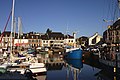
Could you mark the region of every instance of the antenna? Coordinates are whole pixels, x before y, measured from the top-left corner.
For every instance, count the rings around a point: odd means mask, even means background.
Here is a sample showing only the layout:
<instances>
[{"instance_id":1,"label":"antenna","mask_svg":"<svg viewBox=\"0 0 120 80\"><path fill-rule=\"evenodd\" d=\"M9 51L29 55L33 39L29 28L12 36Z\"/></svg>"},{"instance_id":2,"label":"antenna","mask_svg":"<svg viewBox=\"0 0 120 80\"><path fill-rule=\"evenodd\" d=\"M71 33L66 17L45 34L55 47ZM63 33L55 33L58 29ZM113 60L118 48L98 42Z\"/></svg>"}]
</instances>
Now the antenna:
<instances>
[{"instance_id":1,"label":"antenna","mask_svg":"<svg viewBox=\"0 0 120 80\"><path fill-rule=\"evenodd\" d=\"M68 25L67 23L66 35L68 35L69 29L68 30Z\"/></svg>"},{"instance_id":2,"label":"antenna","mask_svg":"<svg viewBox=\"0 0 120 80\"><path fill-rule=\"evenodd\" d=\"M76 40L76 34L80 32L78 31L73 31L73 35Z\"/></svg>"}]
</instances>

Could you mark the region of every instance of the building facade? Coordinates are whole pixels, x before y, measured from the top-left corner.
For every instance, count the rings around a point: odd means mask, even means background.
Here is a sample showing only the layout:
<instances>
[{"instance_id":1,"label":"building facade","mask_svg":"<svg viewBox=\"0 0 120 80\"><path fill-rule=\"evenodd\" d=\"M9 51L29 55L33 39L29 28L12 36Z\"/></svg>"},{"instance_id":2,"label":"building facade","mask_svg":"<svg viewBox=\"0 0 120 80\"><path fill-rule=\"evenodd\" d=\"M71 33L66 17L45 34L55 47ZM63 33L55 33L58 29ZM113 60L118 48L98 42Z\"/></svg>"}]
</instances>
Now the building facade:
<instances>
[{"instance_id":1,"label":"building facade","mask_svg":"<svg viewBox=\"0 0 120 80\"><path fill-rule=\"evenodd\" d=\"M88 37L83 36L77 39L77 44L78 44L84 47L84 48L88 47L88 39L89 41Z\"/></svg>"},{"instance_id":2,"label":"building facade","mask_svg":"<svg viewBox=\"0 0 120 80\"><path fill-rule=\"evenodd\" d=\"M64 43L64 34L63 34L60 32L52 32L52 30L48 29L47 29L46 33L43 35L41 35L42 42L42 46L46 47L44 46L51 47L63 47Z\"/></svg>"},{"instance_id":3,"label":"building facade","mask_svg":"<svg viewBox=\"0 0 120 80\"><path fill-rule=\"evenodd\" d=\"M93 36L89 37L89 46L93 46L97 44L99 42L100 42L103 37L96 32Z\"/></svg>"},{"instance_id":4,"label":"building facade","mask_svg":"<svg viewBox=\"0 0 120 80\"><path fill-rule=\"evenodd\" d=\"M2 48L6 48L11 46L11 42L13 46L14 44L14 36L12 39L12 43L11 40L11 32L10 31L6 31L1 34L1 38L0 47Z\"/></svg>"},{"instance_id":5,"label":"building facade","mask_svg":"<svg viewBox=\"0 0 120 80\"><path fill-rule=\"evenodd\" d=\"M114 51L120 51L120 47L119 49L120 45L120 19L119 19L114 23L113 24L113 25L108 26L108 28L103 34L103 39L105 43L106 43L109 48L109 50Z\"/></svg>"},{"instance_id":6,"label":"building facade","mask_svg":"<svg viewBox=\"0 0 120 80\"><path fill-rule=\"evenodd\" d=\"M76 38L75 40L74 36L69 35L65 35L64 41L64 45L71 46L75 46L76 42Z\"/></svg>"}]
</instances>

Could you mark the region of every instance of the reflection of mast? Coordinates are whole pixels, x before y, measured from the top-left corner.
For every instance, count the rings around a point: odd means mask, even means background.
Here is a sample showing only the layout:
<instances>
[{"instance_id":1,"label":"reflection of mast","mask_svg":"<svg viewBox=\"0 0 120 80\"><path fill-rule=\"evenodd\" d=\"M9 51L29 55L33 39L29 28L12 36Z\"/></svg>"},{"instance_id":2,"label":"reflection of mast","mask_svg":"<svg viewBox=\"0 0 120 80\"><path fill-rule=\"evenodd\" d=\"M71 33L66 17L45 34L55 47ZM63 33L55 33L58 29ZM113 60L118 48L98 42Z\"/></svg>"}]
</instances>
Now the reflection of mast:
<instances>
[{"instance_id":1,"label":"reflection of mast","mask_svg":"<svg viewBox=\"0 0 120 80\"><path fill-rule=\"evenodd\" d=\"M74 80L78 80L79 73L81 72L81 69L73 68L72 72L73 70L73 78Z\"/></svg>"}]
</instances>

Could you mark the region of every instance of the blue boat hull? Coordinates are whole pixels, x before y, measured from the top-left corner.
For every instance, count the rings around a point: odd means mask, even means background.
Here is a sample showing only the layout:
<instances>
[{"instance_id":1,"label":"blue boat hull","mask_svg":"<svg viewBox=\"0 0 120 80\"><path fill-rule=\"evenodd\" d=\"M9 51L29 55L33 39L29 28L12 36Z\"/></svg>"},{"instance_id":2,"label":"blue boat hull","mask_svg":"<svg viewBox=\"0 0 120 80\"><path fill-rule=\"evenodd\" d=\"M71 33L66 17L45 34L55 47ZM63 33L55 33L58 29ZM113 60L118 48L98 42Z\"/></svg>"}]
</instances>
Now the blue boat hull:
<instances>
[{"instance_id":1,"label":"blue boat hull","mask_svg":"<svg viewBox=\"0 0 120 80\"><path fill-rule=\"evenodd\" d=\"M82 59L82 55L83 53L81 49L76 49L78 50L74 50L66 53L65 58L70 59Z\"/></svg>"}]
</instances>

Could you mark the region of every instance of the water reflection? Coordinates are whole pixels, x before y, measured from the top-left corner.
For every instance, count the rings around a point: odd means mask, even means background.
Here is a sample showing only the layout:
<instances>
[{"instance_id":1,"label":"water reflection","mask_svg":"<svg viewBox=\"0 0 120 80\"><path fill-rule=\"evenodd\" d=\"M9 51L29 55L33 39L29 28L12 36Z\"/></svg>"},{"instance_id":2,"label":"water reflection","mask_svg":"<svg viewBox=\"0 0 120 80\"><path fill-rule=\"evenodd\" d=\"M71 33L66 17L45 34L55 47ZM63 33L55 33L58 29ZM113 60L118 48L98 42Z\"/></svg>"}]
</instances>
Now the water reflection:
<instances>
[{"instance_id":1,"label":"water reflection","mask_svg":"<svg viewBox=\"0 0 120 80\"><path fill-rule=\"evenodd\" d=\"M89 72L86 73L85 74L83 73L87 71L84 70L84 71L79 74L81 74L79 78L80 79L82 79L80 78L84 76L88 77L88 76L93 74L95 76L91 76L92 79L90 80L119 80L120 79L120 75L116 73L112 72L115 70L109 66L104 65L99 62L98 60L91 58L87 58L86 60L85 58L84 65L84 69L88 69L86 70ZM89 71L91 67L92 69L93 67L93 72L92 70L90 71ZM89 79L84 79L87 80Z\"/></svg>"},{"instance_id":2,"label":"water reflection","mask_svg":"<svg viewBox=\"0 0 120 80\"><path fill-rule=\"evenodd\" d=\"M78 77L80 73L82 68L83 68L83 64L81 60L80 59L76 60L72 59L67 59L69 60L64 60L66 61L67 71L67 79L70 80L70 79L75 80L79 80Z\"/></svg>"},{"instance_id":3,"label":"water reflection","mask_svg":"<svg viewBox=\"0 0 120 80\"><path fill-rule=\"evenodd\" d=\"M56 65L48 66L48 72L47 70L46 80L115 80L115 77L116 78L116 80L118 80L119 80L119 78L117 79L116 77L114 74L115 73L107 72L109 71L108 66L104 66L104 65L99 63L99 61L92 58L87 58L89 59L84 59L83 61L85 62L82 62L82 60L70 60L71 59L65 60L64 59L65 63L64 65Z\"/></svg>"},{"instance_id":4,"label":"water reflection","mask_svg":"<svg viewBox=\"0 0 120 80\"><path fill-rule=\"evenodd\" d=\"M67 65L71 65L69 66L76 68L74 69L79 69L83 68L83 64L81 59L75 59L77 60L73 59L69 59L64 61L67 63L69 64Z\"/></svg>"}]
</instances>

